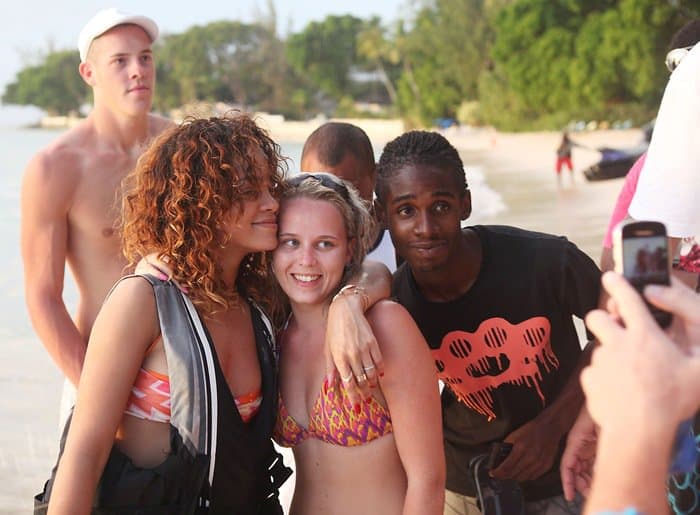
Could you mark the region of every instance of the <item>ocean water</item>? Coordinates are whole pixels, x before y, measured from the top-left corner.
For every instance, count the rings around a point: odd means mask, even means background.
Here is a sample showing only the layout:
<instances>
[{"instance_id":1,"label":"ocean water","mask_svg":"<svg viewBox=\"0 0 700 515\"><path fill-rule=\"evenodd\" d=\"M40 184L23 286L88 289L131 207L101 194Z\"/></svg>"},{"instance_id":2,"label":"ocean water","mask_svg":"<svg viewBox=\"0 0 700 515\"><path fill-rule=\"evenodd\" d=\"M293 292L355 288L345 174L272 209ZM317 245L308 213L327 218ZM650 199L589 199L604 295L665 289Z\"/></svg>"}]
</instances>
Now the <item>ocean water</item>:
<instances>
[{"instance_id":1,"label":"ocean water","mask_svg":"<svg viewBox=\"0 0 700 515\"><path fill-rule=\"evenodd\" d=\"M3 242L0 246L0 288L5 294L0 296L0 336L3 340L12 339L31 339L33 334L24 305L22 266L19 246L20 204L20 190L23 170L33 155L59 135L61 131L38 129L23 129L0 126L0 151L3 186L0 190L0 232ZM490 218L506 209L502 197L487 185L483 169L478 163L470 162L470 156L464 156L467 176L473 199L473 213L469 220L470 224L477 223L481 220ZM300 143L281 142L282 154L289 158L289 171L294 174L298 170L302 146ZM69 310L76 305L76 292L69 272L67 271L64 297ZM381 153L382 147L376 147L375 152L377 160Z\"/></svg>"}]
</instances>

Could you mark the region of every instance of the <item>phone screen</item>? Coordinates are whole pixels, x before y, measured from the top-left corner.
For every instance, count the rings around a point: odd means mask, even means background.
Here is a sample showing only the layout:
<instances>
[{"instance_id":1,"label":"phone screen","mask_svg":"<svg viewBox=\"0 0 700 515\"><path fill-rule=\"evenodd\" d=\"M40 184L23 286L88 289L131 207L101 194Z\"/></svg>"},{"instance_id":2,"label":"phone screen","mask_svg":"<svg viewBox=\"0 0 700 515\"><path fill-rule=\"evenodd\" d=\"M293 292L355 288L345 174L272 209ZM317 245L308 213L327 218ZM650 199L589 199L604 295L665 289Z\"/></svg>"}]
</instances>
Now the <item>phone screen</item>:
<instances>
[{"instance_id":1,"label":"phone screen","mask_svg":"<svg viewBox=\"0 0 700 515\"><path fill-rule=\"evenodd\" d=\"M655 284L668 285L670 281L669 259L667 240L664 228L653 230L653 224L645 222L625 226L622 237L618 241L621 246L621 255L617 254L617 258L622 260L622 273L634 288L641 294L647 284ZM669 326L672 320L671 314L652 305L645 300L650 311L659 325L664 328ZM643 236L636 236L642 232L648 232Z\"/></svg>"},{"instance_id":2,"label":"phone screen","mask_svg":"<svg viewBox=\"0 0 700 515\"><path fill-rule=\"evenodd\" d=\"M637 290L641 292L646 284L669 284L669 267L667 239L664 235L656 235L641 237L627 237L623 239L623 265L624 275Z\"/></svg>"}]
</instances>

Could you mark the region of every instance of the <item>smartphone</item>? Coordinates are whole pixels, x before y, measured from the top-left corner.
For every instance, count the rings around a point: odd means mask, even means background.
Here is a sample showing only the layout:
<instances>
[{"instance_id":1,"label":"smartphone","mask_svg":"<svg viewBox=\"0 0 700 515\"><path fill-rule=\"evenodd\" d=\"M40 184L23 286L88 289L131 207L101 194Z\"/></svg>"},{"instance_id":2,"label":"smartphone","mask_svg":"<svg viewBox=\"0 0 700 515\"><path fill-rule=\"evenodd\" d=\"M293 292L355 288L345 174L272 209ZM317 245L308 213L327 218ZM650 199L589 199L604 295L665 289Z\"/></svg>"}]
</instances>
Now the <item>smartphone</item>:
<instances>
[{"instance_id":1,"label":"smartphone","mask_svg":"<svg viewBox=\"0 0 700 515\"><path fill-rule=\"evenodd\" d=\"M614 231L613 246L613 252L616 272L622 274L637 291L641 294L647 284L670 285L670 258L668 248L668 241L665 227L661 222L647 221L625 221L618 225ZM663 328L668 327L673 319L671 314L650 304L645 301L651 313L659 325Z\"/></svg>"}]
</instances>

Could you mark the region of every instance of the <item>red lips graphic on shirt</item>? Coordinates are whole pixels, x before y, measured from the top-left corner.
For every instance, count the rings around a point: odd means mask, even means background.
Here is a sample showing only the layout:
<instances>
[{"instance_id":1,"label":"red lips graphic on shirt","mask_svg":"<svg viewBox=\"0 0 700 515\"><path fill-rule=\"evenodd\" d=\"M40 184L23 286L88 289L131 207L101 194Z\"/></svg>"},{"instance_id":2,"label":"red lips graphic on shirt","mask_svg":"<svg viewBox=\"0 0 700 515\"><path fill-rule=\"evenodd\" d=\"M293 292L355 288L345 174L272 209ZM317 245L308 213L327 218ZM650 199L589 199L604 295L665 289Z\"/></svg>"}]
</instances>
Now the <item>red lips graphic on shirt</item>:
<instances>
[{"instance_id":1,"label":"red lips graphic on shirt","mask_svg":"<svg viewBox=\"0 0 700 515\"><path fill-rule=\"evenodd\" d=\"M482 322L475 332L453 331L444 335L440 348L432 351L440 377L451 389L459 399L474 410L490 419L495 418L492 392L501 385L511 384L535 389L544 405L545 398L540 388L543 374L559 368L559 361L552 350L550 341L551 327L549 320L544 317L534 317L515 325L502 318L492 318Z\"/></svg>"}]
</instances>

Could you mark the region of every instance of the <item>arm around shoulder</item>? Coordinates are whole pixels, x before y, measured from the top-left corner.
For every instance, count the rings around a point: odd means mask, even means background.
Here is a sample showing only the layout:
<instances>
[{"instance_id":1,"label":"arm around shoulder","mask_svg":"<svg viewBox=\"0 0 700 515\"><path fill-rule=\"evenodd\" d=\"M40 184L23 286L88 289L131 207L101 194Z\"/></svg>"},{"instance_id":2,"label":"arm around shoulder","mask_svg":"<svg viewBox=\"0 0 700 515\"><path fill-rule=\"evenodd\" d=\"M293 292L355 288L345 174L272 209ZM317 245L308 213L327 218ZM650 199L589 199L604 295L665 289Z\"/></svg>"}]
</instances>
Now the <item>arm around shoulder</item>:
<instances>
[{"instance_id":1,"label":"arm around shoulder","mask_svg":"<svg viewBox=\"0 0 700 515\"><path fill-rule=\"evenodd\" d=\"M381 301L368 312L368 317L384 357L384 376L380 378L380 385L390 411L397 448L407 476L408 486L403 514L440 514L444 511L445 463L442 433L442 422L438 383L433 360L428 345L409 313L399 304L389 301Z\"/></svg>"},{"instance_id":2,"label":"arm around shoulder","mask_svg":"<svg viewBox=\"0 0 700 515\"><path fill-rule=\"evenodd\" d=\"M383 359L375 337L365 317L365 311L380 300L389 297L391 289L391 275L385 265L379 262L368 260L362 263L362 268L334 298L329 308L326 336L327 361L327 373L331 375L336 368L343 378L353 372L358 375L365 370L368 380L361 384L350 383L346 386L351 403L356 404L362 398L370 395L369 387L375 384L377 376L383 372Z\"/></svg>"}]
</instances>

